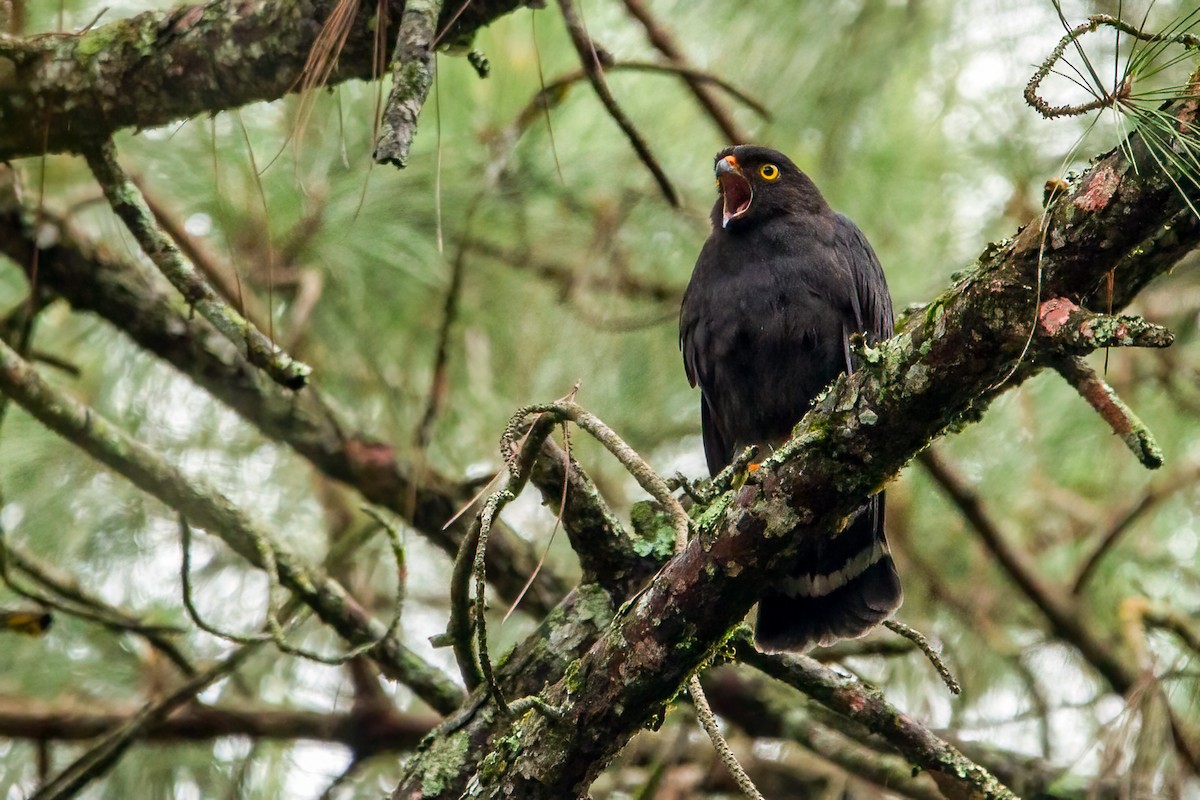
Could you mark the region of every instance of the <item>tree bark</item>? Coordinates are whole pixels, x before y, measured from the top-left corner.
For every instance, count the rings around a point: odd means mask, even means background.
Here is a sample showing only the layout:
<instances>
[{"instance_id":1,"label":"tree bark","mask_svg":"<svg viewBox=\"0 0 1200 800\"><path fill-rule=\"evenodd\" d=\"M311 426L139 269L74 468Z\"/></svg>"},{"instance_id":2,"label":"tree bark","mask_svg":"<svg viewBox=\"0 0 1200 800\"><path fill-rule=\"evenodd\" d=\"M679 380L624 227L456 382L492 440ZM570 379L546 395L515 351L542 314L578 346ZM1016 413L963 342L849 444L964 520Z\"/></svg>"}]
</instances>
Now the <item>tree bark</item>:
<instances>
[{"instance_id":1,"label":"tree bark","mask_svg":"<svg viewBox=\"0 0 1200 800\"><path fill-rule=\"evenodd\" d=\"M317 38L340 4L338 0L219 0L166 11L148 12L77 34L50 34L24 39L0 36L0 161L42 153L75 152L102 142L118 130L131 127L141 129L287 95L302 89L309 57ZM325 85L379 77L374 38L377 3L353 2L354 16L345 41ZM448 3L437 24L443 41L468 40L477 29L522 6L521 0L474 0L460 10L461 3ZM385 53L395 40L404 2L387 0Z\"/></svg>"}]
</instances>

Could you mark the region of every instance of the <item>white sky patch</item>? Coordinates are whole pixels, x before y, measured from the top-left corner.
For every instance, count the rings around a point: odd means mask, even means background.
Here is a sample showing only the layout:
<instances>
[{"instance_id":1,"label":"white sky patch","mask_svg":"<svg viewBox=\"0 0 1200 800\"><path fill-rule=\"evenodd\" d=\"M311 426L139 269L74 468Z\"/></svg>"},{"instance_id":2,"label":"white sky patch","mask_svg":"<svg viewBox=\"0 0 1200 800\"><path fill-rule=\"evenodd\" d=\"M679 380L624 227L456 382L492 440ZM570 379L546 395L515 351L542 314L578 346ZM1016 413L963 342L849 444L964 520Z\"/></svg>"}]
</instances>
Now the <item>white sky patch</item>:
<instances>
[{"instance_id":1,"label":"white sky patch","mask_svg":"<svg viewBox=\"0 0 1200 800\"><path fill-rule=\"evenodd\" d=\"M213 231L213 220L209 214L201 212L197 212L188 216L184 223L184 228L190 235L200 237L208 236Z\"/></svg>"}]
</instances>

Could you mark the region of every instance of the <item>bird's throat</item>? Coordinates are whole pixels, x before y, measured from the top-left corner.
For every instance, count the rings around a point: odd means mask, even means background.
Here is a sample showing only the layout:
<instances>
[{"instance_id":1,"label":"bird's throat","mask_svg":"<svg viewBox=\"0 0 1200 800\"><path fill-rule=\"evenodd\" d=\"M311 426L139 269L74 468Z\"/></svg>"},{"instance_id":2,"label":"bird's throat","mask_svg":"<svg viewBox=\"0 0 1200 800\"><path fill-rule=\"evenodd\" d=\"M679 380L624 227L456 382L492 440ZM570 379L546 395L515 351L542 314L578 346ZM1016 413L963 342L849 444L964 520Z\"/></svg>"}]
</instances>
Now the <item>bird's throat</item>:
<instances>
[{"instance_id":1,"label":"bird's throat","mask_svg":"<svg viewBox=\"0 0 1200 800\"><path fill-rule=\"evenodd\" d=\"M727 227L732 220L741 218L748 212L753 196L753 190L749 181L742 175L737 172L730 171L722 174L718 177L723 203L722 226Z\"/></svg>"}]
</instances>

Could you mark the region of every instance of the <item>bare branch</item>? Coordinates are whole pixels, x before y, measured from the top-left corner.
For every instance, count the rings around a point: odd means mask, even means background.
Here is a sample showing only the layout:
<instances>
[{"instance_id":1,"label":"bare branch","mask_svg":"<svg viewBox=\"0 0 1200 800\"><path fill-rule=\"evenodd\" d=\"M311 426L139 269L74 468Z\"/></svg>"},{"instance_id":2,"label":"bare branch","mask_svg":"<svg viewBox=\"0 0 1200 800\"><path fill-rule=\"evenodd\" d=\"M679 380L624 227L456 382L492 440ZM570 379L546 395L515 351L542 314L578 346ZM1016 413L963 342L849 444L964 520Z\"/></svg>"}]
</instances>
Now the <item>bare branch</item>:
<instances>
[{"instance_id":1,"label":"bare branch","mask_svg":"<svg viewBox=\"0 0 1200 800\"><path fill-rule=\"evenodd\" d=\"M958 508L998 564L1047 620L1056 633L1075 646L1117 693L1123 694L1135 686L1139 677L1137 670L1111 648L1083 615L1082 609L1057 587L1045 583L1024 553L1012 546L978 496L946 462L932 450L926 450L917 457L918 461Z\"/></svg>"},{"instance_id":2,"label":"bare branch","mask_svg":"<svg viewBox=\"0 0 1200 800\"><path fill-rule=\"evenodd\" d=\"M629 13L642 24L652 45L670 61L675 67L688 68L686 57L670 32L654 18L641 0L622 0ZM738 127L728 110L723 107L717 97L705 83L693 76L683 73L684 80L696 99L725 136L728 144L748 143L752 140Z\"/></svg>"},{"instance_id":3,"label":"bare branch","mask_svg":"<svg viewBox=\"0 0 1200 800\"><path fill-rule=\"evenodd\" d=\"M361 754L410 750L441 720L436 714L401 714L393 708L355 706L348 712L317 712L283 708L215 706L192 703L185 705L157 724L145 727L141 734L158 742L191 742L233 736L267 739L323 741L342 744ZM6 701L0 704L0 736L11 739L78 741L93 739L116 727L126 725L137 713L137 709L110 709L46 706Z\"/></svg>"},{"instance_id":4,"label":"bare branch","mask_svg":"<svg viewBox=\"0 0 1200 800\"><path fill-rule=\"evenodd\" d=\"M617 103L605 80L599 51L587 32L572 0L557 0L570 37L580 59L581 64L595 92L609 114L625 134L638 157L651 173L669 204L678 207L680 202L674 187L641 135Z\"/></svg>"},{"instance_id":5,"label":"bare branch","mask_svg":"<svg viewBox=\"0 0 1200 800\"><path fill-rule=\"evenodd\" d=\"M126 750L173 713L179 707L190 702L208 686L233 672L259 648L256 644L242 645L220 661L190 679L180 687L152 703L109 733L51 780L42 785L33 796L34 800L63 800L76 796L81 789L114 767Z\"/></svg>"}]
</instances>

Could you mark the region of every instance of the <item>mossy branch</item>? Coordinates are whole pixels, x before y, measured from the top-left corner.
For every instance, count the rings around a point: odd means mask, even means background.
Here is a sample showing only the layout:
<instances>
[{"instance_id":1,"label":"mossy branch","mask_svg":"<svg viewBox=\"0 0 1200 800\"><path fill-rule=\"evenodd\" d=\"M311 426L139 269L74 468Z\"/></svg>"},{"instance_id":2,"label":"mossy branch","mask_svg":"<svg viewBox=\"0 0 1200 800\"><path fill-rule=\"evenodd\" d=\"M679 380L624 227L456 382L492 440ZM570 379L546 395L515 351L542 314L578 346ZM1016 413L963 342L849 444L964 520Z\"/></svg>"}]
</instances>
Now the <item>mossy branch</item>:
<instances>
[{"instance_id":1,"label":"mossy branch","mask_svg":"<svg viewBox=\"0 0 1200 800\"><path fill-rule=\"evenodd\" d=\"M378 163L387 163L402 168L407 165L409 150L416 131L417 121L435 76L436 60L434 48L437 21L442 10L442 0L409 0L405 3L393 57L393 84L384 109L373 158Z\"/></svg>"},{"instance_id":2,"label":"mossy branch","mask_svg":"<svg viewBox=\"0 0 1200 800\"><path fill-rule=\"evenodd\" d=\"M304 388L312 369L288 355L221 298L158 225L140 190L119 165L114 144L110 139L98 147L87 149L85 153L89 165L113 210L129 230L143 251L187 301L237 348L240 354L282 386L292 389Z\"/></svg>"},{"instance_id":3,"label":"mossy branch","mask_svg":"<svg viewBox=\"0 0 1200 800\"><path fill-rule=\"evenodd\" d=\"M811 658L801 655L774 655L761 653L744 637L735 642L734 651L738 660L798 689L830 709L851 719L882 737L913 763L957 785L962 795L990 800L1017 800L1016 796L995 777L923 726L887 702L880 691L863 685L855 678L840 675Z\"/></svg>"},{"instance_id":4,"label":"mossy branch","mask_svg":"<svg viewBox=\"0 0 1200 800\"><path fill-rule=\"evenodd\" d=\"M1038 342L1030 345L1031 325L1043 297L1092 298L1112 270L1114 307L1118 307L1200 241L1200 220L1183 214L1190 201L1165 174L1137 171L1130 158L1145 146L1136 133L1123 145L1097 160L1068 201L1054 203L1042 220L1003 245L986 248L977 266L919 314L911 315L853 376L842 376L819 398L785 445L737 490L724 514L663 568L581 660L577 669L541 695L564 713L561 722L527 717L506 726L504 735L520 745L502 771L471 790L470 797L499 798L512 791L535 800L577 795L585 790L625 740L655 715L755 602L762 585L781 577L797 549L817 537L836 536L849 515L937 437L978 419L996 396L1041 371ZM1055 623L1117 691L1124 692L1136 685L1137 671L1077 619L1061 591L1041 592ZM1156 239L1167 224L1173 227L1171 238Z\"/></svg>"}]
</instances>

